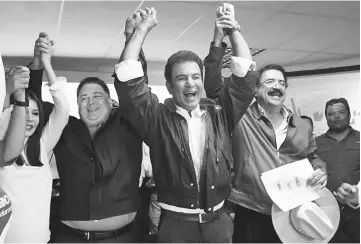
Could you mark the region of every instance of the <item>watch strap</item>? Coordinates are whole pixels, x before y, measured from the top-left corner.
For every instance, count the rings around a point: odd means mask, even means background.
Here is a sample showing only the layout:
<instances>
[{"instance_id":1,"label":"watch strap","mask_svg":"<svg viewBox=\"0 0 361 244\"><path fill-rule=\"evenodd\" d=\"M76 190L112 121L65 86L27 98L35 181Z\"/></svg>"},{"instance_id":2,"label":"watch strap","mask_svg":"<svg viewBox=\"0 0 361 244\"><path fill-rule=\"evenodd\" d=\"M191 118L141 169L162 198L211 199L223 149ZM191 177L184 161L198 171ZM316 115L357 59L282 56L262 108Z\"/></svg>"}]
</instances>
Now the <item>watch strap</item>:
<instances>
[{"instance_id":1,"label":"watch strap","mask_svg":"<svg viewBox=\"0 0 361 244\"><path fill-rule=\"evenodd\" d=\"M29 101L27 98L25 102L14 100L14 105L17 106L24 107L28 107L29 105Z\"/></svg>"}]
</instances>

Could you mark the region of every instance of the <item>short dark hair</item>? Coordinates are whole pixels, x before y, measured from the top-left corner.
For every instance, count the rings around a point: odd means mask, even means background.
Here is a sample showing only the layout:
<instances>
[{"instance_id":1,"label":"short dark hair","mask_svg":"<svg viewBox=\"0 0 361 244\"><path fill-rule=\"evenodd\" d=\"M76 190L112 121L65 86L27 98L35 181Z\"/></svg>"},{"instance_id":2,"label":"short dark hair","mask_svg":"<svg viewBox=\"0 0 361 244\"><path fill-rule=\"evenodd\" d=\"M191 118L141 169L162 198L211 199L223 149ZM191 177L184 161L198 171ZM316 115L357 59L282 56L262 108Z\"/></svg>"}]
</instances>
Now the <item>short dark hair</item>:
<instances>
[{"instance_id":1,"label":"short dark hair","mask_svg":"<svg viewBox=\"0 0 361 244\"><path fill-rule=\"evenodd\" d=\"M313 122L312 118L309 118L311 117L304 115L299 116L303 119L305 119L309 120L310 123L313 128L313 125L314 127Z\"/></svg>"},{"instance_id":2,"label":"short dark hair","mask_svg":"<svg viewBox=\"0 0 361 244\"><path fill-rule=\"evenodd\" d=\"M349 114L350 115L351 115L349 105L346 99L344 98L335 98L333 99L332 99L326 102L325 109L325 116L327 119L327 109L328 107L338 103L342 103L346 108Z\"/></svg>"},{"instance_id":3,"label":"short dark hair","mask_svg":"<svg viewBox=\"0 0 361 244\"><path fill-rule=\"evenodd\" d=\"M269 64L261 68L258 72L258 78L256 84L256 86L258 86L260 85L260 81L264 72L266 72L268 70L276 70L280 71L283 75L285 80L286 88L288 87L288 84L286 72L284 68L280 65L276 64Z\"/></svg>"},{"instance_id":4,"label":"short dark hair","mask_svg":"<svg viewBox=\"0 0 361 244\"><path fill-rule=\"evenodd\" d=\"M86 77L80 82L77 88L77 98L79 95L79 93L82 87L87 84L96 84L102 87L103 89L108 95L110 98L110 92L108 87L105 82L97 77Z\"/></svg>"},{"instance_id":5,"label":"short dark hair","mask_svg":"<svg viewBox=\"0 0 361 244\"><path fill-rule=\"evenodd\" d=\"M166 82L168 82L172 85L172 69L175 64L179 63L183 63L188 61L192 61L197 63L200 69L201 73L202 81L203 79L203 65L202 61L198 55L191 51L186 50L182 50L173 54L168 60L165 66L164 74L165 76Z\"/></svg>"}]
</instances>

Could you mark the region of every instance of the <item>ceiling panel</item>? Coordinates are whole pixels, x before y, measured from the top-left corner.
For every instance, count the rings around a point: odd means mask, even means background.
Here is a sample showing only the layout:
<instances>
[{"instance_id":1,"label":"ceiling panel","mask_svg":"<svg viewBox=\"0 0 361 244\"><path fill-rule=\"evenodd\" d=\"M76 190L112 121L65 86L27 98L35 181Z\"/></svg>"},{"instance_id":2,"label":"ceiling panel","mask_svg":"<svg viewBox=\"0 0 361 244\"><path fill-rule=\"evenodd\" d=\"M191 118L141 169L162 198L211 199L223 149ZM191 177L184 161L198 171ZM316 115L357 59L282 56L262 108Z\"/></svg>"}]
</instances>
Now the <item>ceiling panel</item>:
<instances>
[{"instance_id":1,"label":"ceiling panel","mask_svg":"<svg viewBox=\"0 0 361 244\"><path fill-rule=\"evenodd\" d=\"M341 17L347 19L359 19L360 15L360 1L298 1L291 4L282 9L282 11L287 12L304 14L308 15L327 16Z\"/></svg>"},{"instance_id":2,"label":"ceiling panel","mask_svg":"<svg viewBox=\"0 0 361 244\"><path fill-rule=\"evenodd\" d=\"M115 1L103 1L99 2L93 1L65 1L60 31L61 34L66 35L70 34L74 36L76 35L80 36L85 34L89 38L95 37L99 38L104 37L113 37L119 33L123 33L123 28L127 17L133 14L140 2L141 1L123 1L119 2Z\"/></svg>"},{"instance_id":3,"label":"ceiling panel","mask_svg":"<svg viewBox=\"0 0 361 244\"><path fill-rule=\"evenodd\" d=\"M110 37L94 36L81 35L73 34L61 34L55 38L56 44L56 55L59 56L87 57L103 57L110 47L113 42L114 42L114 38Z\"/></svg>"},{"instance_id":4,"label":"ceiling panel","mask_svg":"<svg viewBox=\"0 0 361 244\"><path fill-rule=\"evenodd\" d=\"M60 24L60 33L56 33L61 1L0 1L0 23L5 23L0 26L0 48L5 60L14 65L27 63L31 58L35 39L41 31L48 32L56 43L56 50L55 69L63 69L91 71L109 75L124 46L123 28L127 17L131 15L138 6L154 6L157 11L158 26L148 35L143 49L156 77L162 77L164 65L169 56L180 49L189 49L196 52L203 58L207 55L214 30L215 12L221 1L139 1L64 1L63 13ZM231 1L235 6L236 16L246 40L252 48L267 48L268 50L256 57L258 65L269 63L279 63L289 67L306 67L310 69L330 65L348 65L359 64L360 42L360 9L359 2L266 1Z\"/></svg>"},{"instance_id":5,"label":"ceiling panel","mask_svg":"<svg viewBox=\"0 0 361 244\"><path fill-rule=\"evenodd\" d=\"M278 11L285 8L285 7L290 5L294 3L291 1L229 1L229 3L232 3L235 7L242 8L254 8L266 10L276 10Z\"/></svg>"},{"instance_id":6,"label":"ceiling panel","mask_svg":"<svg viewBox=\"0 0 361 244\"><path fill-rule=\"evenodd\" d=\"M0 1L0 23L2 23L0 26L0 33L22 33L24 36L27 35L40 32L40 30L53 32L56 29L61 2L57 1L41 1L37 2L15 1Z\"/></svg>"},{"instance_id":7,"label":"ceiling panel","mask_svg":"<svg viewBox=\"0 0 361 244\"><path fill-rule=\"evenodd\" d=\"M152 30L147 37L147 40L168 41L173 41L184 31L198 18L208 10L209 6L207 5L190 3L186 2L182 3L178 2L153 2L149 3L145 2L143 6L151 6L155 8L157 12L157 16L158 26Z\"/></svg>"},{"instance_id":8,"label":"ceiling panel","mask_svg":"<svg viewBox=\"0 0 361 244\"><path fill-rule=\"evenodd\" d=\"M309 63L293 64L289 65L289 64L284 65L284 69L285 68L287 72L297 71L304 70L310 70L319 69L325 67L333 62L327 61L323 62Z\"/></svg>"},{"instance_id":9,"label":"ceiling panel","mask_svg":"<svg viewBox=\"0 0 361 244\"><path fill-rule=\"evenodd\" d=\"M360 58L358 54L356 57L346 59L339 61L334 61L328 64L322 66L321 68L339 67L346 66L360 65Z\"/></svg>"},{"instance_id":10,"label":"ceiling panel","mask_svg":"<svg viewBox=\"0 0 361 244\"><path fill-rule=\"evenodd\" d=\"M327 54L317 53L313 53L309 55L295 60L288 63L293 64L314 63L322 62L332 62L336 60L342 60L348 57L349 57L349 55L339 54Z\"/></svg>"},{"instance_id":11,"label":"ceiling panel","mask_svg":"<svg viewBox=\"0 0 361 244\"><path fill-rule=\"evenodd\" d=\"M350 21L337 18L332 18L332 20L324 23L318 26L310 32L304 35L289 41L286 43L279 45L278 48L283 49L297 50L308 51L318 51L323 50L329 48L334 45L338 44L344 41L346 37L349 38L355 38L360 35L359 28L357 32L355 29L359 27L359 22L354 21Z\"/></svg>"},{"instance_id":12,"label":"ceiling panel","mask_svg":"<svg viewBox=\"0 0 361 244\"><path fill-rule=\"evenodd\" d=\"M275 63L283 65L306 56L310 55L311 54L306 52L279 50L267 50L262 53L258 55L254 58L257 63L257 66L260 67L271 63Z\"/></svg>"}]
</instances>

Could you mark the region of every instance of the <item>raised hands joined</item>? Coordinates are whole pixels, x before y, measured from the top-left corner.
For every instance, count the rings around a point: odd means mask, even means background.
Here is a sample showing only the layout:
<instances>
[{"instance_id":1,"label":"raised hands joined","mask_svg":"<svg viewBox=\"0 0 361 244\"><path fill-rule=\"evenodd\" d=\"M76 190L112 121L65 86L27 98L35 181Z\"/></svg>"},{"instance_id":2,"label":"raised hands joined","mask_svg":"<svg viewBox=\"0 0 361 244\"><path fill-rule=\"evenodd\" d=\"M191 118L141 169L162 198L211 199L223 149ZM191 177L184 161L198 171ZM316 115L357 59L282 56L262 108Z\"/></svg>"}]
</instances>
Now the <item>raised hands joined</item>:
<instances>
[{"instance_id":1,"label":"raised hands joined","mask_svg":"<svg viewBox=\"0 0 361 244\"><path fill-rule=\"evenodd\" d=\"M36 59L40 60L43 65L45 64L49 64L51 62L51 58L55 50L55 44L53 40L51 40L47 33L43 32L42 31L39 35L38 39L35 41L34 54L34 59Z\"/></svg>"}]
</instances>

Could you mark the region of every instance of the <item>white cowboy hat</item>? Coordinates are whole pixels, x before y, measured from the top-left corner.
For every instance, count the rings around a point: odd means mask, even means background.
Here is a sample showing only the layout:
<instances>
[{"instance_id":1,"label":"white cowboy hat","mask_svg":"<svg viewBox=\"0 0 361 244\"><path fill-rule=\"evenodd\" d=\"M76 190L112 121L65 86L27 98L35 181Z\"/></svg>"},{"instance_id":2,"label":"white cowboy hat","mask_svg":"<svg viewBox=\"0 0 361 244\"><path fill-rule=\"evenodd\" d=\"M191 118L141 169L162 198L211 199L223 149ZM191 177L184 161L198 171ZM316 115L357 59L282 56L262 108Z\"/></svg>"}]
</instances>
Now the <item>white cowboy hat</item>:
<instances>
[{"instance_id":1,"label":"white cowboy hat","mask_svg":"<svg viewBox=\"0 0 361 244\"><path fill-rule=\"evenodd\" d=\"M289 211L284 212L274 203L272 207L272 221L276 232L283 243L328 243L334 235L338 227L340 219L340 210L337 201L330 191L326 188L323 188L320 192L321 198L311 202L306 203Z\"/></svg>"}]
</instances>

